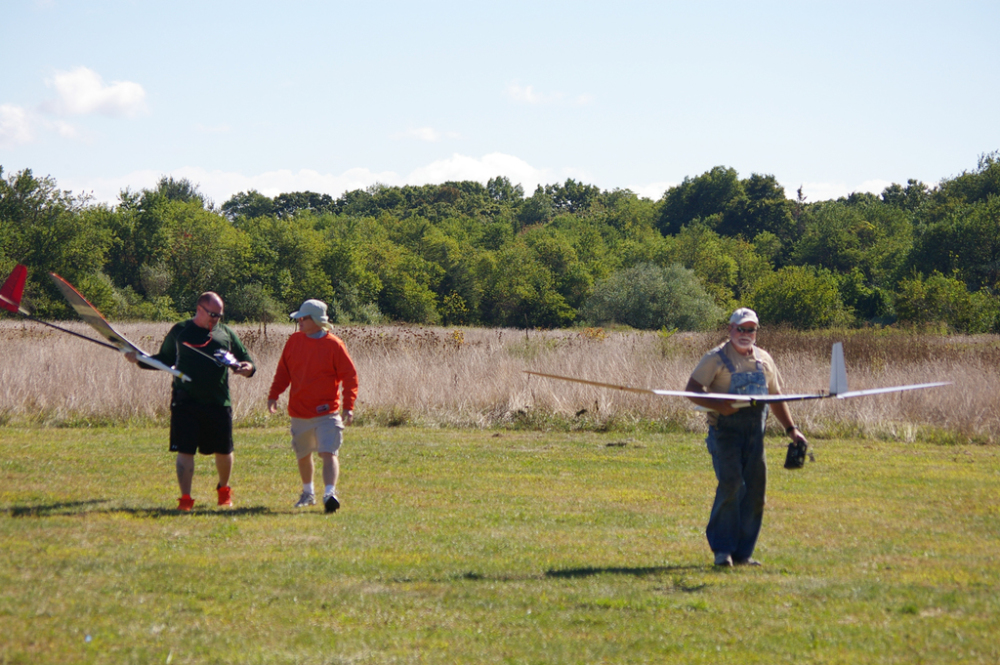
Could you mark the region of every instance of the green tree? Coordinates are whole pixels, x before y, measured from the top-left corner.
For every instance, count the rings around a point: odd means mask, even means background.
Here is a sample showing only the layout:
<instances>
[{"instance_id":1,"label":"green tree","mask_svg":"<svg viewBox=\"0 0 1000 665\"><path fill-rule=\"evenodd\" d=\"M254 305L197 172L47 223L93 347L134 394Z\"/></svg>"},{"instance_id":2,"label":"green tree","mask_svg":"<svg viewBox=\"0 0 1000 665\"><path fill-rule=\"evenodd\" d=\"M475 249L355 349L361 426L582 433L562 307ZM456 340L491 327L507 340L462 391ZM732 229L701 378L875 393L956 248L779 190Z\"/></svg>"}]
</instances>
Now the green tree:
<instances>
[{"instance_id":1,"label":"green tree","mask_svg":"<svg viewBox=\"0 0 1000 665\"><path fill-rule=\"evenodd\" d=\"M881 194L882 201L886 204L912 213L917 211L930 199L930 189L923 183L917 180L909 179L905 188L895 183L885 188Z\"/></svg>"},{"instance_id":2,"label":"green tree","mask_svg":"<svg viewBox=\"0 0 1000 665\"><path fill-rule=\"evenodd\" d=\"M674 328L684 330L707 330L718 324L723 319L723 311L704 290L694 272L678 264L662 267L646 263L626 269L598 282L581 311L581 317L595 325L619 323L642 329Z\"/></svg>"},{"instance_id":3,"label":"green tree","mask_svg":"<svg viewBox=\"0 0 1000 665\"><path fill-rule=\"evenodd\" d=\"M757 312L764 325L787 324L800 329L813 329L847 325L852 322L852 314L846 309L841 300L836 276L828 270L802 266L786 266L761 279L749 303Z\"/></svg>"},{"instance_id":4,"label":"green tree","mask_svg":"<svg viewBox=\"0 0 1000 665\"><path fill-rule=\"evenodd\" d=\"M25 295L32 300L38 315L60 317L70 316L69 310L47 276L46 272L55 272L75 283L85 276L96 276L104 264L112 238L107 225L108 211L105 207L89 208L89 198L74 196L71 192L59 190L55 180L49 177L36 178L29 168L5 177L0 168L0 258L5 258L7 263L23 263L29 267L29 278Z\"/></svg>"},{"instance_id":5,"label":"green tree","mask_svg":"<svg viewBox=\"0 0 1000 665\"><path fill-rule=\"evenodd\" d=\"M175 278L169 294L180 311L193 311L198 294L210 290L219 292L225 300L228 291L241 284L249 266L249 239L222 216L204 208L196 201L169 201L157 205L157 212L162 215L163 231L167 239L168 251L164 261Z\"/></svg>"},{"instance_id":6,"label":"green tree","mask_svg":"<svg viewBox=\"0 0 1000 665\"><path fill-rule=\"evenodd\" d=\"M743 193L730 199L723 212L721 220L715 230L722 236L740 236L747 240L752 240L758 235L765 232L773 234L783 241L788 242L794 238L796 227L793 215L794 203L787 198L783 187L778 183L773 175L754 174L741 182Z\"/></svg>"},{"instance_id":7,"label":"green tree","mask_svg":"<svg viewBox=\"0 0 1000 665\"><path fill-rule=\"evenodd\" d=\"M273 199L262 194L255 189L235 194L220 207L222 212L231 222L240 217L251 218L266 216L275 214L275 204Z\"/></svg>"},{"instance_id":8,"label":"green tree","mask_svg":"<svg viewBox=\"0 0 1000 665\"><path fill-rule=\"evenodd\" d=\"M477 267L480 282L483 286L481 319L488 325L507 327L541 327L554 328L563 327L572 323L576 314L556 289L553 277L523 240L516 240L497 251L483 254Z\"/></svg>"},{"instance_id":9,"label":"green tree","mask_svg":"<svg viewBox=\"0 0 1000 665\"><path fill-rule=\"evenodd\" d=\"M307 191L301 192L281 193L273 199L271 214L281 217L290 217L303 212L308 212L316 214L332 211L335 206L334 201L330 195Z\"/></svg>"},{"instance_id":10,"label":"green tree","mask_svg":"<svg viewBox=\"0 0 1000 665\"><path fill-rule=\"evenodd\" d=\"M696 219L704 219L723 214L732 200L745 194L737 173L734 169L718 166L695 178L686 177L681 184L670 188L662 199L657 226L663 234L673 235Z\"/></svg>"},{"instance_id":11,"label":"green tree","mask_svg":"<svg viewBox=\"0 0 1000 665\"><path fill-rule=\"evenodd\" d=\"M997 288L1000 283L1000 195L986 199L953 207L946 217L925 227L915 241L909 263L911 269L923 273L935 271L945 274L957 274L974 290L984 287Z\"/></svg>"},{"instance_id":12,"label":"green tree","mask_svg":"<svg viewBox=\"0 0 1000 665\"><path fill-rule=\"evenodd\" d=\"M900 283L895 307L899 320L904 323L921 325L933 322L943 322L952 330L965 333L996 332L1000 321L1000 300L995 296L984 291L968 292L964 281L935 272L924 280L919 275Z\"/></svg>"}]
</instances>

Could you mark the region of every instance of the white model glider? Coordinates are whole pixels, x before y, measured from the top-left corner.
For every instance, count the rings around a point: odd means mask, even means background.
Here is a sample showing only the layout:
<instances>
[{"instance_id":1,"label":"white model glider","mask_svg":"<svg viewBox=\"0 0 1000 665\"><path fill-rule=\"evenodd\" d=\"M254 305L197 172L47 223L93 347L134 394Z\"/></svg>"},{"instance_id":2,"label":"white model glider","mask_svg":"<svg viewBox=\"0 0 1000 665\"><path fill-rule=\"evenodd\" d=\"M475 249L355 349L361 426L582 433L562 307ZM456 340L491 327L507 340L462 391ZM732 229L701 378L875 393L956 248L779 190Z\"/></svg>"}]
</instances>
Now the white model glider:
<instances>
[{"instance_id":1,"label":"white model glider","mask_svg":"<svg viewBox=\"0 0 1000 665\"><path fill-rule=\"evenodd\" d=\"M852 391L848 390L846 371L842 344L838 342L832 346L830 381L829 393L803 394L750 395L639 388L592 381L531 371L525 371L529 374L546 378L569 381L590 385L632 392L665 396L691 397L716 401L731 402L731 407L740 408L776 402L785 402L832 398L843 399L862 396L907 391L949 385L953 382L939 382Z\"/></svg>"},{"instance_id":2,"label":"white model glider","mask_svg":"<svg viewBox=\"0 0 1000 665\"><path fill-rule=\"evenodd\" d=\"M143 350L128 340L111 326L96 308L90 303L67 281L54 272L49 273L55 284L80 317L110 343L111 347L123 353L134 352L137 356L137 360L143 364L169 373L185 382L192 380L188 376L175 368L152 358Z\"/></svg>"}]
</instances>

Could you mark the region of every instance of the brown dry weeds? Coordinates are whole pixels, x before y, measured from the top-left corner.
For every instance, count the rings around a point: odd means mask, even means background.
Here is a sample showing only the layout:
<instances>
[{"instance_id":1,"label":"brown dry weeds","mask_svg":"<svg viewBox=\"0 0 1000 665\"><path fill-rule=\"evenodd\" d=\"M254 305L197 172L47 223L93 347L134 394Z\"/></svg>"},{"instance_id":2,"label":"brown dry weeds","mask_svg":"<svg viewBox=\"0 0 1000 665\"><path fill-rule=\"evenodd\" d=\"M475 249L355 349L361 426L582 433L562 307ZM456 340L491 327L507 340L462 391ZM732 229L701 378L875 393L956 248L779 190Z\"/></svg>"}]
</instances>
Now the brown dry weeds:
<instances>
[{"instance_id":1,"label":"brown dry weeds","mask_svg":"<svg viewBox=\"0 0 1000 665\"><path fill-rule=\"evenodd\" d=\"M642 426L702 429L704 417L690 408L687 400L647 396L528 376L527 369L631 386L682 389L694 364L706 350L723 338L721 333L612 332L596 329L545 331L358 326L336 328L358 366L361 384L357 412L360 424L418 424L427 426L600 428ZM835 340L844 342L851 388L858 389L946 380L956 382L950 387L847 400L822 400L792 405L793 415L807 433L911 440L930 437L946 441L1000 442L1000 408L993 390L1000 377L1000 338L993 336L956 337L877 330L804 333L779 329L763 329L759 342L778 362L786 392L817 392L828 388L830 346ZM138 370L113 352L31 322L0 320L0 423L70 425L166 422L169 379L164 373ZM265 413L266 396L284 341L293 330L292 325L235 326L260 368L254 379L232 378L235 417L243 426L281 421ZM149 323L122 323L115 327L143 348L155 352L168 325ZM69 323L66 327L90 335L84 324Z\"/></svg>"}]
</instances>

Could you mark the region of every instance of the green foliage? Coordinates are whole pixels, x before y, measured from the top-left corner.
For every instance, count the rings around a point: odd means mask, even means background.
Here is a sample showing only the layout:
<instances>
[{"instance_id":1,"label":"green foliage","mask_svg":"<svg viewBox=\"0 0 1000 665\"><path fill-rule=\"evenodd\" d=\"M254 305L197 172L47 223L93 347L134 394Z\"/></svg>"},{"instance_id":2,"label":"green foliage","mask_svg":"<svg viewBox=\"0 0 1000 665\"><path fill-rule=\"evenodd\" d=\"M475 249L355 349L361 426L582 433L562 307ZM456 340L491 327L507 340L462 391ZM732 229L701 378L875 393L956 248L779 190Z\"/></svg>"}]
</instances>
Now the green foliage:
<instances>
[{"instance_id":1,"label":"green foliage","mask_svg":"<svg viewBox=\"0 0 1000 665\"><path fill-rule=\"evenodd\" d=\"M538 259L523 240L517 240L494 253L483 255L477 267L478 281L483 285L482 306L484 319L494 325L506 327L541 327L554 328L567 326L575 319L575 312L555 289L555 281L551 273Z\"/></svg>"},{"instance_id":2,"label":"green foliage","mask_svg":"<svg viewBox=\"0 0 1000 665\"><path fill-rule=\"evenodd\" d=\"M677 233L686 225L697 219L705 219L723 213L730 201L744 193L735 169L718 166L703 174L694 178L686 177L681 184L671 188L664 195L657 224L662 233L672 235Z\"/></svg>"},{"instance_id":3,"label":"green foliage","mask_svg":"<svg viewBox=\"0 0 1000 665\"><path fill-rule=\"evenodd\" d=\"M652 330L661 329L706 330L718 324L723 317L723 310L717 306L701 285L693 271L675 263L665 268L650 264L641 264L617 273L597 283L581 312L583 318L594 325L625 324L635 328Z\"/></svg>"},{"instance_id":4,"label":"green foliage","mask_svg":"<svg viewBox=\"0 0 1000 665\"><path fill-rule=\"evenodd\" d=\"M931 189L916 180L886 188L880 196L859 192L838 201L807 203L802 191L791 201L773 176L754 173L742 180L734 169L720 166L669 189L658 203L626 190L607 191L573 180L537 187L532 195L501 175L484 184L468 181L397 187L377 184L336 197L311 191L284 193L272 198L253 190L237 193L217 209L189 180L164 177L151 190L121 192L117 206L93 205L87 197L60 191L52 178L36 178L29 169L7 176L0 167L0 262L7 267L21 261L30 267L25 301L40 315L74 317L44 273L54 270L74 282L109 278L118 303L107 314L131 317L189 311L201 290L215 290L230 302L227 313L235 320L284 314L309 297L327 301L332 316L342 322L402 321L462 325L553 327L573 324L601 281L646 263L665 268L677 263L693 272L703 289L722 310L759 299L783 311L778 301L833 298L830 313L801 315L795 325L810 327L831 322L892 323L902 279L936 272L964 281L969 291L988 296L1000 288L1000 156L994 152L981 157L977 167ZM773 272L797 265L798 271Z\"/></svg>"},{"instance_id":5,"label":"green foliage","mask_svg":"<svg viewBox=\"0 0 1000 665\"><path fill-rule=\"evenodd\" d=\"M275 201L255 190L235 194L221 206L222 213L233 222L242 216L249 219L275 214Z\"/></svg>"},{"instance_id":6,"label":"green foliage","mask_svg":"<svg viewBox=\"0 0 1000 665\"><path fill-rule=\"evenodd\" d=\"M987 199L953 206L944 218L925 227L915 242L909 261L911 269L925 274L935 271L945 274L956 274L973 289L985 287L996 288L1000 283L1000 195L992 195ZM1000 164L995 168L1000 172Z\"/></svg>"},{"instance_id":7,"label":"green foliage","mask_svg":"<svg viewBox=\"0 0 1000 665\"><path fill-rule=\"evenodd\" d=\"M174 278L169 294L181 311L193 311L197 296L206 291L217 291L223 296L242 282L249 266L250 246L247 236L236 229L223 217L201 207L194 202L170 201L156 205L163 222L163 229L168 245L168 251L164 261Z\"/></svg>"},{"instance_id":8,"label":"green foliage","mask_svg":"<svg viewBox=\"0 0 1000 665\"><path fill-rule=\"evenodd\" d=\"M904 265L913 245L911 224L903 211L875 203L851 204L842 200L817 204L806 210L800 219L804 232L792 251L792 260L798 264L826 268L835 272L844 273L856 268L862 271L868 281L883 288L892 284Z\"/></svg>"},{"instance_id":9,"label":"green foliage","mask_svg":"<svg viewBox=\"0 0 1000 665\"><path fill-rule=\"evenodd\" d=\"M925 325L929 323L942 322L955 331L966 333L996 332L1000 327L1000 299L984 291L969 292L961 280L935 272L925 279L918 276L901 281L895 304L896 312L901 322L916 325Z\"/></svg>"},{"instance_id":10,"label":"green foliage","mask_svg":"<svg viewBox=\"0 0 1000 665\"><path fill-rule=\"evenodd\" d=\"M106 314L116 319L139 321L157 321L172 322L183 318L174 308L172 299L165 295L153 296L144 298L130 287L125 287L121 289L114 289L115 305L114 309L105 311ZM227 317L230 315L227 302Z\"/></svg>"},{"instance_id":11,"label":"green foliage","mask_svg":"<svg viewBox=\"0 0 1000 665\"><path fill-rule=\"evenodd\" d=\"M836 276L827 269L799 266L787 266L762 278L749 303L765 325L785 324L801 329L811 329L849 325L852 321L852 315L842 302Z\"/></svg>"},{"instance_id":12,"label":"green foliage","mask_svg":"<svg viewBox=\"0 0 1000 665\"><path fill-rule=\"evenodd\" d=\"M252 282L236 285L225 297L225 305L227 318L231 320L244 321L248 320L265 322L286 320L288 312L270 295L269 291L262 283Z\"/></svg>"}]
</instances>

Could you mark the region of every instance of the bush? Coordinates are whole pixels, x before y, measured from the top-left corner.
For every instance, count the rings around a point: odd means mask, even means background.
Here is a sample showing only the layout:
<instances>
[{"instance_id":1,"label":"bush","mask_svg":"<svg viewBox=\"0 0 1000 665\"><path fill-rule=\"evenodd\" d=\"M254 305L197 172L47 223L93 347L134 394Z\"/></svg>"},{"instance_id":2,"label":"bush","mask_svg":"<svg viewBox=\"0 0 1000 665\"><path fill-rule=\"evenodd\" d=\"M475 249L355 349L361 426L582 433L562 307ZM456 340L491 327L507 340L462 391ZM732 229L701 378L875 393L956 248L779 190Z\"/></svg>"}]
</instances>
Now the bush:
<instances>
[{"instance_id":1,"label":"bush","mask_svg":"<svg viewBox=\"0 0 1000 665\"><path fill-rule=\"evenodd\" d=\"M717 324L723 314L699 282L693 271L676 264L663 268L647 262L617 273L599 282L581 310L583 318L595 325L618 323L641 329L659 329L706 330Z\"/></svg>"},{"instance_id":2,"label":"bush","mask_svg":"<svg viewBox=\"0 0 1000 665\"><path fill-rule=\"evenodd\" d=\"M901 322L917 325L924 325L934 322L943 322L952 330L971 334L995 331L1000 321L1000 299L983 291L969 292L964 282L936 272L925 280L919 276L899 282L895 305L898 318Z\"/></svg>"},{"instance_id":3,"label":"bush","mask_svg":"<svg viewBox=\"0 0 1000 665\"><path fill-rule=\"evenodd\" d=\"M757 312L763 324L770 325L784 323L800 329L810 329L850 325L854 316L844 305L841 299L837 277L827 270L803 266L788 266L761 278L754 293L750 304Z\"/></svg>"},{"instance_id":4,"label":"bush","mask_svg":"<svg viewBox=\"0 0 1000 665\"><path fill-rule=\"evenodd\" d=\"M268 322L287 319L287 314L279 304L269 293L265 286L256 282L238 285L225 297L225 312L228 319L239 321L253 321Z\"/></svg>"}]
</instances>

